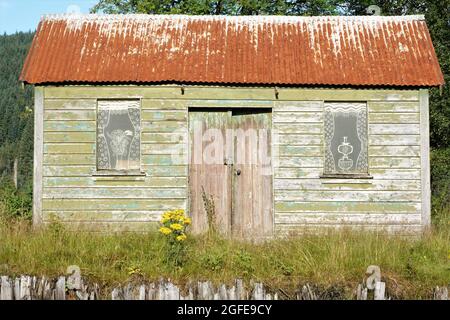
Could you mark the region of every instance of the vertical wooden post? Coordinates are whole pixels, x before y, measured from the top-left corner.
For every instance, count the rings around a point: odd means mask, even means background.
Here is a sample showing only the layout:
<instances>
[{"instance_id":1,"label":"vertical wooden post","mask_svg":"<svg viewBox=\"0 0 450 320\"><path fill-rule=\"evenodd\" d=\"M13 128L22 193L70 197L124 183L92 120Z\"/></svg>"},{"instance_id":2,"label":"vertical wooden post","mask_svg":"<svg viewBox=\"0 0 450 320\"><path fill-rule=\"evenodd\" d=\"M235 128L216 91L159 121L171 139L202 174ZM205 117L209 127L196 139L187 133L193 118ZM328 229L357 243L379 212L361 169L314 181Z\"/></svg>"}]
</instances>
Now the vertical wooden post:
<instances>
[{"instance_id":1,"label":"vertical wooden post","mask_svg":"<svg viewBox=\"0 0 450 320\"><path fill-rule=\"evenodd\" d=\"M421 207L422 217L422 228L429 228L431 221L431 196L430 173L430 166L429 127L429 94L428 89L419 89L420 113L420 124L421 158L421 191L422 195L421 197L422 203Z\"/></svg>"},{"instance_id":2,"label":"vertical wooden post","mask_svg":"<svg viewBox=\"0 0 450 320\"><path fill-rule=\"evenodd\" d=\"M386 286L384 282L379 281L375 283L374 296L374 300L385 300L385 290Z\"/></svg>"},{"instance_id":3,"label":"vertical wooden post","mask_svg":"<svg viewBox=\"0 0 450 320\"><path fill-rule=\"evenodd\" d=\"M14 297L13 291L12 280L11 280L6 276L1 276L0 279L0 285L1 283L0 292L0 300L13 300L13 295Z\"/></svg>"},{"instance_id":4,"label":"vertical wooden post","mask_svg":"<svg viewBox=\"0 0 450 320\"><path fill-rule=\"evenodd\" d=\"M33 173L33 225L36 227L42 223L42 191L43 161L43 130L44 96L44 87L35 87L34 121L34 150Z\"/></svg>"},{"instance_id":5,"label":"vertical wooden post","mask_svg":"<svg viewBox=\"0 0 450 320\"><path fill-rule=\"evenodd\" d=\"M18 187L18 158L15 158L13 168L13 179L16 190Z\"/></svg>"}]
</instances>

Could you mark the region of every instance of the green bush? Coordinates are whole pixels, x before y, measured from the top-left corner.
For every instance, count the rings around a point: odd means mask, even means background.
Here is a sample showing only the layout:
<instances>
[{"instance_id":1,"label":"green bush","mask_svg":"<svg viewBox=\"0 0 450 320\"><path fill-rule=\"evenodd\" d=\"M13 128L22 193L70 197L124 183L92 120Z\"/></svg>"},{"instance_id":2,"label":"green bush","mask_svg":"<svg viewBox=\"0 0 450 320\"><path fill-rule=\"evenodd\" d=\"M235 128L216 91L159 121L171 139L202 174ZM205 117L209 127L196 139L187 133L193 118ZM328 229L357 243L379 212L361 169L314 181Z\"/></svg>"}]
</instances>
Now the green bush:
<instances>
[{"instance_id":1,"label":"green bush","mask_svg":"<svg viewBox=\"0 0 450 320\"><path fill-rule=\"evenodd\" d=\"M213 271L219 271L223 269L225 265L225 261L224 256L225 256L224 251L221 250L213 252L209 251L202 255L200 257L201 264L205 269Z\"/></svg>"},{"instance_id":2,"label":"green bush","mask_svg":"<svg viewBox=\"0 0 450 320\"><path fill-rule=\"evenodd\" d=\"M435 225L439 225L448 222L450 209L450 148L446 148L444 149L436 149L431 151L431 179L432 201L432 218Z\"/></svg>"},{"instance_id":3,"label":"green bush","mask_svg":"<svg viewBox=\"0 0 450 320\"><path fill-rule=\"evenodd\" d=\"M32 215L32 189L31 185L27 187L22 190L16 190L13 183L10 179L4 177L0 179L0 215L7 219L17 218L26 219L31 219Z\"/></svg>"},{"instance_id":4,"label":"green bush","mask_svg":"<svg viewBox=\"0 0 450 320\"><path fill-rule=\"evenodd\" d=\"M241 249L235 252L235 256L233 257L233 261L235 265L236 269L236 271L240 272L242 276L247 277L252 276L255 270L255 265L251 254L244 249L241 248Z\"/></svg>"}]
</instances>

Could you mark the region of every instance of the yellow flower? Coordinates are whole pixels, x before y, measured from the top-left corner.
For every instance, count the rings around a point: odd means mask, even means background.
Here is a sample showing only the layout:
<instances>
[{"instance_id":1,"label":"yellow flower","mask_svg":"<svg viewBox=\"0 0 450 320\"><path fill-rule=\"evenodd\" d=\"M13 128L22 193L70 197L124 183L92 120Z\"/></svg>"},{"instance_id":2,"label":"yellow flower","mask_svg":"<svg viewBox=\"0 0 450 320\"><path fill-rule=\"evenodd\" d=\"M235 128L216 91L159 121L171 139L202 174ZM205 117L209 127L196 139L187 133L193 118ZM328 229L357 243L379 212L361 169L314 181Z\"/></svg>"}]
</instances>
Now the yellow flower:
<instances>
[{"instance_id":1,"label":"yellow flower","mask_svg":"<svg viewBox=\"0 0 450 320\"><path fill-rule=\"evenodd\" d=\"M174 231L178 231L183 230L184 226L186 225L190 225L192 222L190 218L185 216L185 211L182 209L175 209L177 210L173 210L164 212L162 216L160 221L163 225L167 226L166 229L160 229L160 231L166 235L170 233L167 229L169 229L169 228Z\"/></svg>"},{"instance_id":2,"label":"yellow flower","mask_svg":"<svg viewBox=\"0 0 450 320\"><path fill-rule=\"evenodd\" d=\"M161 230L159 231L165 235L167 235L171 233L173 231L169 228L165 227L162 227L158 230Z\"/></svg>"},{"instance_id":3,"label":"yellow flower","mask_svg":"<svg viewBox=\"0 0 450 320\"><path fill-rule=\"evenodd\" d=\"M182 234L178 236L177 235L176 240L181 242L185 240L187 239L185 238L187 238L185 234Z\"/></svg>"},{"instance_id":4,"label":"yellow flower","mask_svg":"<svg viewBox=\"0 0 450 320\"><path fill-rule=\"evenodd\" d=\"M171 229L175 230L179 230L183 229L183 226L182 225L178 223L173 223L175 224L171 224L170 227Z\"/></svg>"},{"instance_id":5,"label":"yellow flower","mask_svg":"<svg viewBox=\"0 0 450 320\"><path fill-rule=\"evenodd\" d=\"M161 221L161 223L164 223L170 221L171 216L170 216L169 212L167 212L163 214Z\"/></svg>"}]
</instances>

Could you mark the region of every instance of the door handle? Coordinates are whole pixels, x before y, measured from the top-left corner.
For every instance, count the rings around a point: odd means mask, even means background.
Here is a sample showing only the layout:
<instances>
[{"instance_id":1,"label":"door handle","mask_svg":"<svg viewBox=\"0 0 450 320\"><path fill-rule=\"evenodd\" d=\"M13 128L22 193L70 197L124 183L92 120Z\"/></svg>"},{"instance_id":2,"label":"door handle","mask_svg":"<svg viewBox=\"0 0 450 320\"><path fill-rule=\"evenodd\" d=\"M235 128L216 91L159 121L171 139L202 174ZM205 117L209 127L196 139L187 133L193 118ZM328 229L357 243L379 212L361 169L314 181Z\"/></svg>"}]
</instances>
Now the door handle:
<instances>
[{"instance_id":1,"label":"door handle","mask_svg":"<svg viewBox=\"0 0 450 320\"><path fill-rule=\"evenodd\" d=\"M236 175L240 176L239 175L241 174L241 170L239 169L236 170Z\"/></svg>"}]
</instances>

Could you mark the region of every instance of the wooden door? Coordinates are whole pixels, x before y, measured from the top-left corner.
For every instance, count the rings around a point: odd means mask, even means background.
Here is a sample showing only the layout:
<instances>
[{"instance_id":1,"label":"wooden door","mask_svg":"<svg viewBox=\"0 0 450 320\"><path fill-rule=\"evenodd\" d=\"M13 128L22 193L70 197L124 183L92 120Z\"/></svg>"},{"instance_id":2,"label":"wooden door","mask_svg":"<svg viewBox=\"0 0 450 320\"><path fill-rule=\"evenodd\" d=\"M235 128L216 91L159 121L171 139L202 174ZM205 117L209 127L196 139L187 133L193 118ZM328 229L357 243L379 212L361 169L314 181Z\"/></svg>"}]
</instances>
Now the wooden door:
<instances>
[{"instance_id":1,"label":"wooden door","mask_svg":"<svg viewBox=\"0 0 450 320\"><path fill-rule=\"evenodd\" d=\"M231 181L232 177L232 167L226 163L231 154L231 146L227 146L226 137L231 128L231 112L227 110L213 110L195 109L189 112L190 148L189 159L190 163L189 168L190 210L190 214L192 218L192 232L199 233L206 231L208 227L207 208L205 208L205 197L212 202L214 206L215 224L216 228L223 234L229 234L231 230L231 214L232 204L231 199L232 185Z\"/></svg>"},{"instance_id":2,"label":"wooden door","mask_svg":"<svg viewBox=\"0 0 450 320\"><path fill-rule=\"evenodd\" d=\"M269 236L272 232L273 225L272 208L272 174L271 151L271 110L237 109L230 110L218 109L192 109L189 113L190 147L189 157L190 161L189 172L190 214L193 220L192 231L198 233L206 231L208 227L207 209L205 198L213 203L216 227L222 234L231 234L237 237L251 238Z\"/></svg>"},{"instance_id":3,"label":"wooden door","mask_svg":"<svg viewBox=\"0 0 450 320\"><path fill-rule=\"evenodd\" d=\"M232 114L232 122L234 130L234 141L233 146L234 160L232 206L232 232L235 237L244 238L257 238L271 235L273 226L272 195L271 122L271 115L270 110L257 111L250 109L234 110Z\"/></svg>"}]
</instances>

